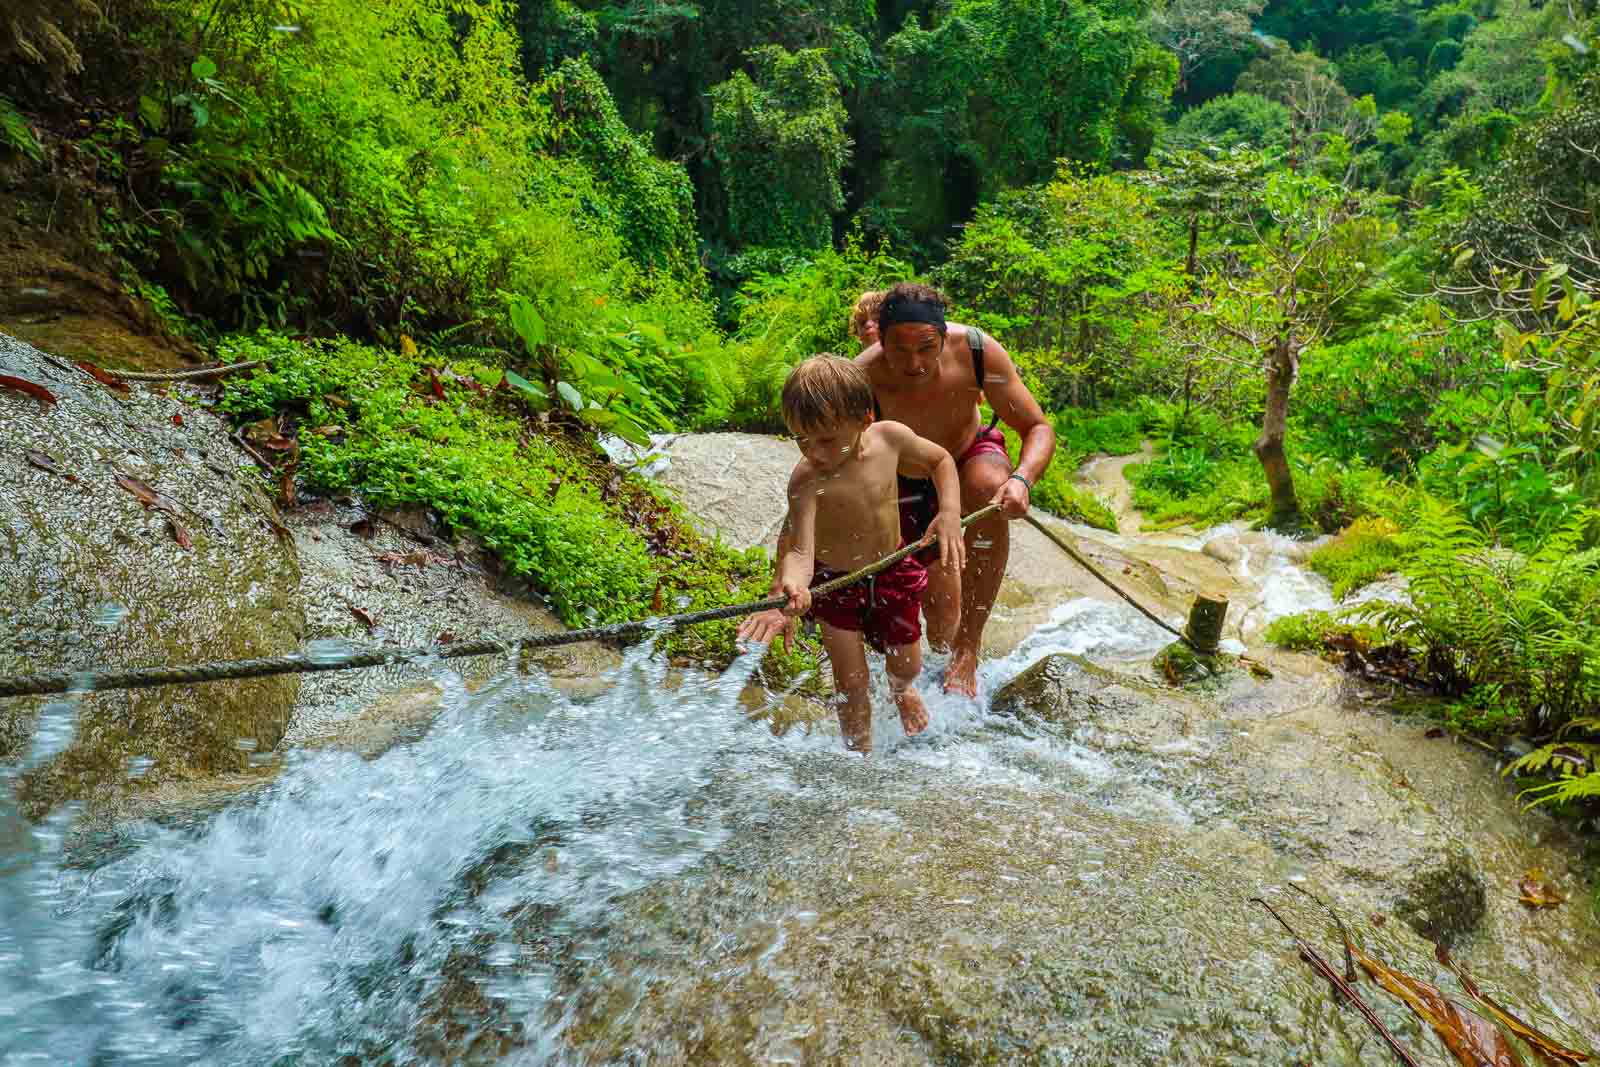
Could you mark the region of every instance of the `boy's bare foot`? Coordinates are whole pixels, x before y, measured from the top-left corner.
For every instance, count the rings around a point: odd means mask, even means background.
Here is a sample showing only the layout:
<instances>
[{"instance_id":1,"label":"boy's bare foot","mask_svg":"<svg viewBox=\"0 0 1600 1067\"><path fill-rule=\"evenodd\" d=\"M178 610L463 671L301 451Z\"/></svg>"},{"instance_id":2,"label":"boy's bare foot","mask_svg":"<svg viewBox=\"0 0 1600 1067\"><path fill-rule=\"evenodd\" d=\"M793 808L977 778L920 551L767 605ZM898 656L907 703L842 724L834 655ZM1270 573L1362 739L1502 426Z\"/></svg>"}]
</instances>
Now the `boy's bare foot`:
<instances>
[{"instance_id":1,"label":"boy's bare foot","mask_svg":"<svg viewBox=\"0 0 1600 1067\"><path fill-rule=\"evenodd\" d=\"M871 713L869 705L864 711L852 708L848 704L839 708L838 718L845 747L848 751L860 752L863 756L870 755L872 747Z\"/></svg>"},{"instance_id":2,"label":"boy's bare foot","mask_svg":"<svg viewBox=\"0 0 1600 1067\"><path fill-rule=\"evenodd\" d=\"M976 672L979 661L975 650L957 649L952 655L947 667L944 685L945 692L965 696L974 700L977 696Z\"/></svg>"},{"instance_id":3,"label":"boy's bare foot","mask_svg":"<svg viewBox=\"0 0 1600 1067\"><path fill-rule=\"evenodd\" d=\"M920 695L913 689L908 687L895 696L896 705L899 711L904 732L908 736L915 736L928 727L929 717L926 706Z\"/></svg>"}]
</instances>

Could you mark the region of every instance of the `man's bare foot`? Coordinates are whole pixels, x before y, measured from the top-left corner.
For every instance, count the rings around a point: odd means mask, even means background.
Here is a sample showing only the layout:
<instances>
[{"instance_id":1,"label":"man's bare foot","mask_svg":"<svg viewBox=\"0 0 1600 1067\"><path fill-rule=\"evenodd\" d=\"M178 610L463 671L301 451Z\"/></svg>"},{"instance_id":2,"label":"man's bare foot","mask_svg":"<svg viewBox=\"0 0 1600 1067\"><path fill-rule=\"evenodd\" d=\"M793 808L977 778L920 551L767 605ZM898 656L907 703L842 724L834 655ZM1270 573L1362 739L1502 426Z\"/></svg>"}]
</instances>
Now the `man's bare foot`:
<instances>
[{"instance_id":1,"label":"man's bare foot","mask_svg":"<svg viewBox=\"0 0 1600 1067\"><path fill-rule=\"evenodd\" d=\"M979 660L975 651L958 649L952 655L946 670L944 692L976 699L977 695L976 673Z\"/></svg>"},{"instance_id":2,"label":"man's bare foot","mask_svg":"<svg viewBox=\"0 0 1600 1067\"><path fill-rule=\"evenodd\" d=\"M896 705L899 711L904 732L908 736L914 736L925 730L929 722L929 715L923 699L914 689L908 687L895 696Z\"/></svg>"}]
</instances>

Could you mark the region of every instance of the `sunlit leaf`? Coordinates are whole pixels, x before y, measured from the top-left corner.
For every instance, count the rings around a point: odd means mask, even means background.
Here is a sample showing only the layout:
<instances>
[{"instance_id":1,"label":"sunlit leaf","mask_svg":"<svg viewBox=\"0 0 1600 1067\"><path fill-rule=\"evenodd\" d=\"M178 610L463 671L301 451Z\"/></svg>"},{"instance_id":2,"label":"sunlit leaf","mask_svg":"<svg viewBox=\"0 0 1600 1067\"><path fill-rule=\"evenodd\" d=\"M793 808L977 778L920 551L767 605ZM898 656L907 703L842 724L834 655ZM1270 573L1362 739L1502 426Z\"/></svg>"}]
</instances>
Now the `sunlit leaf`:
<instances>
[{"instance_id":1,"label":"sunlit leaf","mask_svg":"<svg viewBox=\"0 0 1600 1067\"><path fill-rule=\"evenodd\" d=\"M218 71L216 64L209 58L202 55L193 61L191 65L191 73L198 80L206 80L214 77Z\"/></svg>"},{"instance_id":2,"label":"sunlit leaf","mask_svg":"<svg viewBox=\"0 0 1600 1067\"><path fill-rule=\"evenodd\" d=\"M1548 1064L1583 1064L1592 1060L1590 1055L1568 1048L1520 1019L1489 996L1483 993L1461 964L1457 962L1443 945L1436 945L1436 958L1454 973L1469 996L1489 1013L1496 1021L1529 1044L1540 1058Z\"/></svg>"},{"instance_id":3,"label":"sunlit leaf","mask_svg":"<svg viewBox=\"0 0 1600 1067\"><path fill-rule=\"evenodd\" d=\"M507 370L503 372L505 383L517 389L536 401L541 407L548 403L549 397L547 392L539 386L513 371Z\"/></svg>"},{"instance_id":4,"label":"sunlit leaf","mask_svg":"<svg viewBox=\"0 0 1600 1067\"><path fill-rule=\"evenodd\" d=\"M1347 941L1347 946L1357 962L1379 985L1406 1004L1416 1016L1429 1025L1459 1063L1466 1067L1524 1067L1524 1061L1502 1033L1493 1023L1453 1003L1437 987L1390 968Z\"/></svg>"},{"instance_id":5,"label":"sunlit leaf","mask_svg":"<svg viewBox=\"0 0 1600 1067\"><path fill-rule=\"evenodd\" d=\"M562 381L557 383L557 391L570 408L575 411L581 411L583 407L583 398L577 389L568 382Z\"/></svg>"}]
</instances>

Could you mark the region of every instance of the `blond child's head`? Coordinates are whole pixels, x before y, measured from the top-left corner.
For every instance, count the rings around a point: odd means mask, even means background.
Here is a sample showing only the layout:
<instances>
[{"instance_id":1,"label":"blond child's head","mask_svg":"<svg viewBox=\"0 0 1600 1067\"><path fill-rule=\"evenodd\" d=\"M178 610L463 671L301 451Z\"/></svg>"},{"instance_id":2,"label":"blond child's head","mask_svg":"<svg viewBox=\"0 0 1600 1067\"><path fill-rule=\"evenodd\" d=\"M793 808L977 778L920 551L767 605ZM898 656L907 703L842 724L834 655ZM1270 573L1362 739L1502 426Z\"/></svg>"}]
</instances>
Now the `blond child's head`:
<instances>
[{"instance_id":1,"label":"blond child's head","mask_svg":"<svg viewBox=\"0 0 1600 1067\"><path fill-rule=\"evenodd\" d=\"M782 390L781 409L785 424L798 439L803 453L810 460L830 469L848 455L860 434L871 421L873 410L873 391L866 372L849 359L825 353L803 360L790 374Z\"/></svg>"},{"instance_id":2,"label":"blond child's head","mask_svg":"<svg viewBox=\"0 0 1600 1067\"><path fill-rule=\"evenodd\" d=\"M857 300L851 312L849 334L865 345L871 345L879 340L878 316L886 291L877 290L864 292Z\"/></svg>"}]
</instances>

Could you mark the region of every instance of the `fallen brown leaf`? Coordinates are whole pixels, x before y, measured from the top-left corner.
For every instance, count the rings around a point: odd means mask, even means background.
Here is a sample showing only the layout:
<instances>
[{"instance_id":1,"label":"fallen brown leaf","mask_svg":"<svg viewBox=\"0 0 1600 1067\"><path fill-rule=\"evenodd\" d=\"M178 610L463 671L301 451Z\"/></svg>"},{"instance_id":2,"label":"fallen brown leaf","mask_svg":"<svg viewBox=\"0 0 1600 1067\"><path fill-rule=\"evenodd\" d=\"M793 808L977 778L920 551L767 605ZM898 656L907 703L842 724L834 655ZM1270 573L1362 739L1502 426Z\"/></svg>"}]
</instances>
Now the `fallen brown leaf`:
<instances>
[{"instance_id":1,"label":"fallen brown leaf","mask_svg":"<svg viewBox=\"0 0 1600 1067\"><path fill-rule=\"evenodd\" d=\"M183 549L192 550L193 546L191 538L186 528L176 516L168 512L166 518L169 532L176 543Z\"/></svg>"},{"instance_id":2,"label":"fallen brown leaf","mask_svg":"<svg viewBox=\"0 0 1600 1067\"><path fill-rule=\"evenodd\" d=\"M439 375L437 369L430 366L428 369L431 390L436 399L443 401L446 397L445 391Z\"/></svg>"},{"instance_id":3,"label":"fallen brown leaf","mask_svg":"<svg viewBox=\"0 0 1600 1067\"><path fill-rule=\"evenodd\" d=\"M1558 906L1566 901L1566 897L1553 886L1543 880L1543 872L1537 867L1526 872L1518 884L1521 903L1533 909L1552 908Z\"/></svg>"},{"instance_id":4,"label":"fallen brown leaf","mask_svg":"<svg viewBox=\"0 0 1600 1067\"><path fill-rule=\"evenodd\" d=\"M1437 739L1445 736L1445 729L1436 726L1428 728L1425 732L1424 737L1430 739Z\"/></svg>"},{"instance_id":5,"label":"fallen brown leaf","mask_svg":"<svg viewBox=\"0 0 1600 1067\"><path fill-rule=\"evenodd\" d=\"M23 393L34 398L47 405L52 405L56 403L56 396L42 385L16 376L0 374L0 387L6 388Z\"/></svg>"},{"instance_id":6,"label":"fallen brown leaf","mask_svg":"<svg viewBox=\"0 0 1600 1067\"><path fill-rule=\"evenodd\" d=\"M451 631L443 631L435 639L435 643L440 645L449 644L456 640L456 635Z\"/></svg>"},{"instance_id":7,"label":"fallen brown leaf","mask_svg":"<svg viewBox=\"0 0 1600 1067\"><path fill-rule=\"evenodd\" d=\"M174 412L171 417L172 425L180 427L184 425L184 421L181 413Z\"/></svg>"},{"instance_id":8,"label":"fallen brown leaf","mask_svg":"<svg viewBox=\"0 0 1600 1067\"><path fill-rule=\"evenodd\" d=\"M363 517L349 527L350 532L363 539L370 540L376 535L376 529L373 520L369 517Z\"/></svg>"},{"instance_id":9,"label":"fallen brown leaf","mask_svg":"<svg viewBox=\"0 0 1600 1067\"><path fill-rule=\"evenodd\" d=\"M1436 987L1391 968L1347 942L1347 947L1360 965L1378 984L1410 1007L1413 1013L1431 1027L1457 1061L1465 1067L1524 1067L1524 1062L1515 1049L1493 1023L1455 1004Z\"/></svg>"},{"instance_id":10,"label":"fallen brown leaf","mask_svg":"<svg viewBox=\"0 0 1600 1067\"><path fill-rule=\"evenodd\" d=\"M124 392L128 391L129 387L122 379L107 371L87 361L77 360L74 363L101 384L113 389Z\"/></svg>"},{"instance_id":11,"label":"fallen brown leaf","mask_svg":"<svg viewBox=\"0 0 1600 1067\"><path fill-rule=\"evenodd\" d=\"M651 609L651 614L660 615L665 609L664 593L662 581L658 579L652 596Z\"/></svg>"},{"instance_id":12,"label":"fallen brown leaf","mask_svg":"<svg viewBox=\"0 0 1600 1067\"><path fill-rule=\"evenodd\" d=\"M375 621L372 615L361 607L353 605L348 605L349 609L358 621L369 631L373 629L375 625Z\"/></svg>"},{"instance_id":13,"label":"fallen brown leaf","mask_svg":"<svg viewBox=\"0 0 1600 1067\"><path fill-rule=\"evenodd\" d=\"M147 508L152 507L166 511L175 507L170 500L139 479L118 472L114 477L115 484L132 494Z\"/></svg>"},{"instance_id":14,"label":"fallen brown leaf","mask_svg":"<svg viewBox=\"0 0 1600 1067\"><path fill-rule=\"evenodd\" d=\"M1435 944L1436 959L1456 976L1469 996L1488 1011L1499 1023L1527 1042L1546 1064L1580 1064L1589 1062L1592 1056L1566 1047L1523 1021L1482 992L1461 964L1454 959L1443 944Z\"/></svg>"},{"instance_id":15,"label":"fallen brown leaf","mask_svg":"<svg viewBox=\"0 0 1600 1067\"><path fill-rule=\"evenodd\" d=\"M62 475L66 473L52 457L45 453L34 450L26 451L26 458L31 465L50 474Z\"/></svg>"},{"instance_id":16,"label":"fallen brown leaf","mask_svg":"<svg viewBox=\"0 0 1600 1067\"><path fill-rule=\"evenodd\" d=\"M391 565L395 565L425 567L431 563L442 563L447 561L424 549L417 549L412 551L404 553L392 551L378 554L376 558L379 562Z\"/></svg>"}]
</instances>

